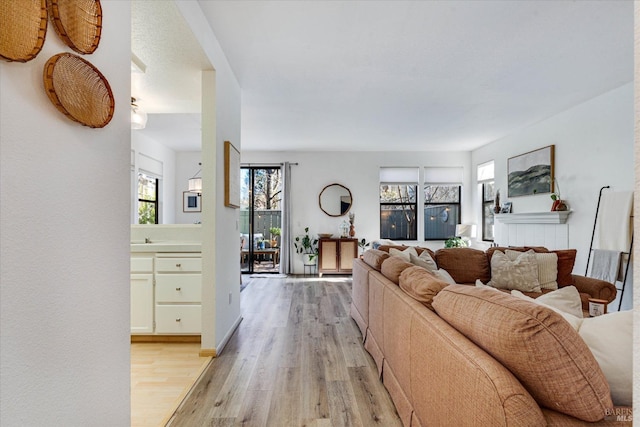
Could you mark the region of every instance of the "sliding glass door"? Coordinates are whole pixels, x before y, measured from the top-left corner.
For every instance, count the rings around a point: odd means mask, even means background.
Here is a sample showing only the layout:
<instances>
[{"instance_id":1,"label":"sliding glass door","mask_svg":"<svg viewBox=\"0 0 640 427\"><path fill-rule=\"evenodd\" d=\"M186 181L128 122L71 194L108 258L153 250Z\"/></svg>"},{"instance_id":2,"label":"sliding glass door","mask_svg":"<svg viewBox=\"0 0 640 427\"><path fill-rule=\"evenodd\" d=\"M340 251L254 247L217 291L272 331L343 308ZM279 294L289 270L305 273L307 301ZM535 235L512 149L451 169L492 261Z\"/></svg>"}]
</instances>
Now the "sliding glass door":
<instances>
[{"instance_id":1,"label":"sliding glass door","mask_svg":"<svg viewBox=\"0 0 640 427\"><path fill-rule=\"evenodd\" d=\"M240 252L241 272L246 273L278 273L280 265L282 181L281 167L249 167L241 167L241 199L240 222Z\"/></svg>"}]
</instances>

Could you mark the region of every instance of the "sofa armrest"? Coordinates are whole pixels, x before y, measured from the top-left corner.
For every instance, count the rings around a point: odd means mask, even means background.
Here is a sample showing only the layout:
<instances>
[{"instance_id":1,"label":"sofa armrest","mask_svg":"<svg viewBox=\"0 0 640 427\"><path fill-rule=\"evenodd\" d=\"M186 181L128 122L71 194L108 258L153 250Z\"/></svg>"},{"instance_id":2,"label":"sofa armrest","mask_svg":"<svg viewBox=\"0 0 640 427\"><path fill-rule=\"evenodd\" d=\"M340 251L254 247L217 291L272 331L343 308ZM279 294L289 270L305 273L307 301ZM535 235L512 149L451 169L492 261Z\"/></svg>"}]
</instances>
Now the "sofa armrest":
<instances>
[{"instance_id":1,"label":"sofa armrest","mask_svg":"<svg viewBox=\"0 0 640 427\"><path fill-rule=\"evenodd\" d=\"M605 300L610 303L615 299L617 292L616 287L611 283L598 279L572 274L573 282L579 292L588 294L593 298Z\"/></svg>"}]
</instances>

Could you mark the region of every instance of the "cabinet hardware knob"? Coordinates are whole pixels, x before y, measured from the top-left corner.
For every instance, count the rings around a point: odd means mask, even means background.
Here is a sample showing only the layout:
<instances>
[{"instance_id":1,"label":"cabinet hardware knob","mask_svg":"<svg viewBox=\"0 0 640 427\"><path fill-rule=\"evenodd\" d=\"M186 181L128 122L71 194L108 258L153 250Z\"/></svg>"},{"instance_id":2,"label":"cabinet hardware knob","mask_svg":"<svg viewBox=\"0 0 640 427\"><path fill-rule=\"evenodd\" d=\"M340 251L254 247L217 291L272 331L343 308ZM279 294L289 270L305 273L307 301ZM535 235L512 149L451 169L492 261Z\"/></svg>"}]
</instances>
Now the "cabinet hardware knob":
<instances>
[{"instance_id":1,"label":"cabinet hardware knob","mask_svg":"<svg viewBox=\"0 0 640 427\"><path fill-rule=\"evenodd\" d=\"M177 262L176 267L180 268L178 267L181 267L181 265L182 264L178 263Z\"/></svg>"},{"instance_id":2,"label":"cabinet hardware knob","mask_svg":"<svg viewBox=\"0 0 640 427\"><path fill-rule=\"evenodd\" d=\"M181 287L174 288L177 290L175 291L181 291Z\"/></svg>"},{"instance_id":3,"label":"cabinet hardware knob","mask_svg":"<svg viewBox=\"0 0 640 427\"><path fill-rule=\"evenodd\" d=\"M177 317L176 322L180 322L181 320L182 319L178 318Z\"/></svg>"}]
</instances>

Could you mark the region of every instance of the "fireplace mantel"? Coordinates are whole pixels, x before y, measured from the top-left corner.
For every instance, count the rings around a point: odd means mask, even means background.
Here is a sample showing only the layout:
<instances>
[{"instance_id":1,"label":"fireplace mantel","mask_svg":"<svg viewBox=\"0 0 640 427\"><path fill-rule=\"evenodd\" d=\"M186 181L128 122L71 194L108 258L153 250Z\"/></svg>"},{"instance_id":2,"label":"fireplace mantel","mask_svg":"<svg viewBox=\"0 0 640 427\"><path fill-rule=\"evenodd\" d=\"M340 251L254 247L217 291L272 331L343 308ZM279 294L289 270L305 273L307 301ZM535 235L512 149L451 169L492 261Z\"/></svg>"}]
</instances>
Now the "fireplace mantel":
<instances>
[{"instance_id":1,"label":"fireplace mantel","mask_svg":"<svg viewBox=\"0 0 640 427\"><path fill-rule=\"evenodd\" d=\"M507 224L565 224L572 211L554 211L550 212L541 212L521 213L499 214L495 214L495 220L500 223Z\"/></svg>"}]
</instances>

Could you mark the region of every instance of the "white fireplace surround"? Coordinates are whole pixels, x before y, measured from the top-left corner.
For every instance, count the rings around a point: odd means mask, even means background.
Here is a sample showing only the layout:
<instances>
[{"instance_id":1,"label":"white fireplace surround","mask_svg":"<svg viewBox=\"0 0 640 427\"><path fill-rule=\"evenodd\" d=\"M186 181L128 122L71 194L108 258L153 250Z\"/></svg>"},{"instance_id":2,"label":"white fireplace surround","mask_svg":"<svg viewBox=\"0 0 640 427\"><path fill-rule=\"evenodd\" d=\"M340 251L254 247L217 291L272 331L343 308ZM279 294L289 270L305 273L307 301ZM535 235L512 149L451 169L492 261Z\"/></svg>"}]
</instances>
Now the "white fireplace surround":
<instances>
[{"instance_id":1,"label":"white fireplace surround","mask_svg":"<svg viewBox=\"0 0 640 427\"><path fill-rule=\"evenodd\" d=\"M543 246L549 249L567 249L569 246L569 225L567 221L571 211L557 211L553 212L536 212L526 213L496 214L494 218L494 242L501 246Z\"/></svg>"}]
</instances>

